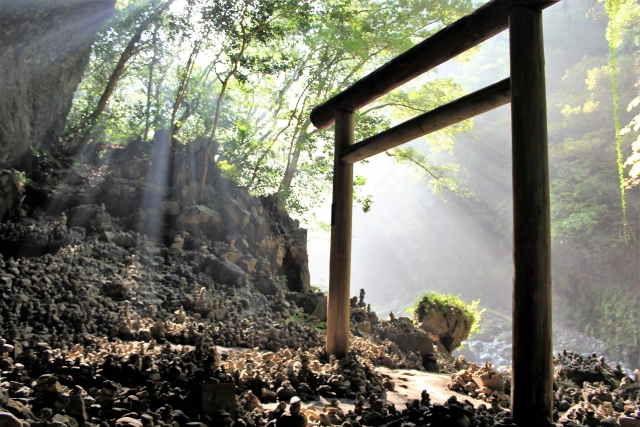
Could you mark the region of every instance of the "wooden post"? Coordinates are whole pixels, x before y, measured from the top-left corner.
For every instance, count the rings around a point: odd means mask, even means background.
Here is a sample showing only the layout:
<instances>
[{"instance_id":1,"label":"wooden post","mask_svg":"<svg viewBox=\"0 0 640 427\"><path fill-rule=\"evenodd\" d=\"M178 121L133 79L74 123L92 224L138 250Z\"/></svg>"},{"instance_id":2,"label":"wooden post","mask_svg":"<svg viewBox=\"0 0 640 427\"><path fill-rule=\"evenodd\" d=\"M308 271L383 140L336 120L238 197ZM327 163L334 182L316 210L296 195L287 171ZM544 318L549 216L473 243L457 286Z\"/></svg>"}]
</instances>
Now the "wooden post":
<instances>
[{"instance_id":1,"label":"wooden post","mask_svg":"<svg viewBox=\"0 0 640 427\"><path fill-rule=\"evenodd\" d=\"M344 356L348 350L350 306L349 302L350 282L351 250L353 187L353 165L340 161L340 154L343 150L354 142L354 112L343 110L335 110L335 141L333 193L331 228L330 266L327 314L327 331L326 340L327 352L338 357Z\"/></svg>"},{"instance_id":2,"label":"wooden post","mask_svg":"<svg viewBox=\"0 0 640 427\"><path fill-rule=\"evenodd\" d=\"M553 390L551 295L551 253L549 184L545 82L542 19L541 11L515 5L511 10L509 18L510 45L513 165L514 253L513 323L513 372L511 398L513 421L520 427L541 427L552 426Z\"/></svg>"}]
</instances>

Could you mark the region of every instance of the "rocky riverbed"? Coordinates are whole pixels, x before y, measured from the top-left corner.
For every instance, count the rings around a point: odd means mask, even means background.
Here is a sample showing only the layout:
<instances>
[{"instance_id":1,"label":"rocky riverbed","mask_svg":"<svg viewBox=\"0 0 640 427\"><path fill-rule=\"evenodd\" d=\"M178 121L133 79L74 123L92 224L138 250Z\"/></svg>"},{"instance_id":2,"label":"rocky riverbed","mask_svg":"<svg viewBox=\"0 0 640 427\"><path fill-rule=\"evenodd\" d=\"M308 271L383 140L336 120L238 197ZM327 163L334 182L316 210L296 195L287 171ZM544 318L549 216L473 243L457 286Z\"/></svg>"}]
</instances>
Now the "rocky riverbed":
<instances>
[{"instance_id":1,"label":"rocky riverbed","mask_svg":"<svg viewBox=\"0 0 640 427\"><path fill-rule=\"evenodd\" d=\"M464 355L467 360L481 364L489 362L500 369L507 369L511 363L512 351L512 343L511 339L512 331L511 321L508 315L493 311L485 311L482 316L478 333L468 338L454 355ZM561 325L554 325L553 334L553 348L555 353L567 350L575 352L584 356L588 356L594 353L605 357L611 365L620 364L625 372L630 373L638 364L632 353L623 349L615 352L612 359L609 349L603 341L583 333Z\"/></svg>"}]
</instances>

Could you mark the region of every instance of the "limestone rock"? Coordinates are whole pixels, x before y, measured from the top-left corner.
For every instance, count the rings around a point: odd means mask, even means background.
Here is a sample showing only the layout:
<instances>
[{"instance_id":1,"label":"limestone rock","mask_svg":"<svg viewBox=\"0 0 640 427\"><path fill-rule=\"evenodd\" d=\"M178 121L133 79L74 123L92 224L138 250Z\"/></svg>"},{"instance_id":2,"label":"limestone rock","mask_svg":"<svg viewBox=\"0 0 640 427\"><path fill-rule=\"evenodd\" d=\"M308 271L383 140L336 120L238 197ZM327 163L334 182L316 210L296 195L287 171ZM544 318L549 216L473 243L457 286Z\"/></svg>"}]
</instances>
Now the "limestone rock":
<instances>
[{"instance_id":1,"label":"limestone rock","mask_svg":"<svg viewBox=\"0 0 640 427\"><path fill-rule=\"evenodd\" d=\"M3 2L0 17L0 38L2 42L0 61L3 71L0 75L0 85L3 89L0 99L0 122L2 126L0 133L0 164L6 167L14 166L20 162L28 164L26 160L31 154L30 149L53 153L61 148L68 149L77 147L59 147L58 136L62 133L67 115L70 110L74 93L82 77L90 56L92 43L96 34L115 10L115 1L84 1L52 0L35 3L36 7L22 1Z\"/></svg>"},{"instance_id":2,"label":"limestone rock","mask_svg":"<svg viewBox=\"0 0 640 427\"><path fill-rule=\"evenodd\" d=\"M187 231L192 235L197 236L201 233L212 239L218 239L224 234L224 226L222 216L216 210L204 205L196 205L177 217L177 228L181 231Z\"/></svg>"},{"instance_id":3,"label":"limestone rock","mask_svg":"<svg viewBox=\"0 0 640 427\"><path fill-rule=\"evenodd\" d=\"M420 307L416 310L418 317L418 321L421 328L430 334L435 334L439 336L439 341L449 353L459 347L463 340L467 338L471 329L471 325L469 321L459 309L455 308L451 310L447 311L436 309L425 310Z\"/></svg>"}]
</instances>

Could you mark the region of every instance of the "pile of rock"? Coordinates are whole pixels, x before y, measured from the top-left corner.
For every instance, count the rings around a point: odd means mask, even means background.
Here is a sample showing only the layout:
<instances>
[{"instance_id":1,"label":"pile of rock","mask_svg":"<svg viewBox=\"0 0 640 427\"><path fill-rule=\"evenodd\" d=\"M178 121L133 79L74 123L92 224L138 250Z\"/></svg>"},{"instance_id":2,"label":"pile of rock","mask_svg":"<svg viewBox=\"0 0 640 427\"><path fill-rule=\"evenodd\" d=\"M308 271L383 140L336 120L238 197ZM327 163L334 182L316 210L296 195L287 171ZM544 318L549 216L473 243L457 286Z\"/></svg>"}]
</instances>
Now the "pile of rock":
<instances>
[{"instance_id":1,"label":"pile of rock","mask_svg":"<svg viewBox=\"0 0 640 427\"><path fill-rule=\"evenodd\" d=\"M274 296L256 293L252 287L235 287L215 281L194 257L200 256L194 251L183 251L179 254L163 257L149 255L144 249L152 245L142 237L140 246L124 247L101 240L82 239L80 244L65 247L52 254L30 258L6 259L0 255L0 333L20 343L20 347L28 347L38 342L45 342L62 349L83 341L87 335L147 341L153 339L161 342L167 339L174 343L193 344L203 335L211 336L220 345L277 350L282 347L309 348L322 344L324 338L319 331L285 320L298 310L295 300L287 302L283 288ZM221 259L209 254L202 257L202 263Z\"/></svg>"},{"instance_id":2,"label":"pile of rock","mask_svg":"<svg viewBox=\"0 0 640 427\"><path fill-rule=\"evenodd\" d=\"M510 388L510 379L505 375L506 378L499 372L494 369L489 361L480 367L473 362L464 367L466 361L462 355L458 360L458 367L463 368L451 375L451 381L448 385L448 388L453 391L465 392L470 396L494 404L498 404L505 408L510 406L510 397L504 392Z\"/></svg>"},{"instance_id":3,"label":"pile of rock","mask_svg":"<svg viewBox=\"0 0 640 427\"><path fill-rule=\"evenodd\" d=\"M393 345L390 345L385 356L380 360L379 364L392 368L426 369L427 371L438 372L439 368L434 352L434 347L433 343L425 331L415 325L409 318L403 317L397 318L393 317L388 321L383 321L378 323L372 333L372 338L377 342L389 341ZM389 356L397 355L400 356L404 354L408 355L405 359L396 360Z\"/></svg>"},{"instance_id":4,"label":"pile of rock","mask_svg":"<svg viewBox=\"0 0 640 427\"><path fill-rule=\"evenodd\" d=\"M556 381L569 381L580 385L586 382L601 382L611 386L616 385L625 375L619 363L615 367L611 367L605 360L605 358L594 353L590 355L585 356L572 351L563 350L554 357L554 373Z\"/></svg>"},{"instance_id":5,"label":"pile of rock","mask_svg":"<svg viewBox=\"0 0 640 427\"><path fill-rule=\"evenodd\" d=\"M579 425L594 426L610 426L633 427L640 426L640 372L636 369L633 375L626 375L618 364L613 368L605 362L604 357L593 354L589 356L583 356L577 353L569 351L563 351L554 358L554 371L557 388L555 395L555 404L558 411L565 412L559 421L563 426L574 427Z\"/></svg>"},{"instance_id":6,"label":"pile of rock","mask_svg":"<svg viewBox=\"0 0 640 427\"><path fill-rule=\"evenodd\" d=\"M21 363L9 356L14 347L0 339L0 361L4 375L0 387L0 417L7 426L31 425L61 427L106 425L137 427L158 426L201 427L205 425L241 427L270 425L283 426L331 425L364 426L399 425L409 422L452 427L466 425L489 426L495 425L508 426L508 411L498 408L477 407L452 397L444 405L432 404L427 392L403 409L384 403L382 381L370 364L353 353L340 360L331 357L327 358L319 347L308 352L289 350L274 352L249 351L218 353L210 343L202 342L194 347L159 345L153 342L110 342L103 338L85 346L74 346L69 352L51 348L43 342L21 354ZM324 405L312 404L302 407L300 399L307 400L316 395L326 396L331 403ZM340 396L353 398L352 410L336 399ZM273 400L281 403L273 410L265 409L265 405ZM292 403L287 412L287 401Z\"/></svg>"}]
</instances>

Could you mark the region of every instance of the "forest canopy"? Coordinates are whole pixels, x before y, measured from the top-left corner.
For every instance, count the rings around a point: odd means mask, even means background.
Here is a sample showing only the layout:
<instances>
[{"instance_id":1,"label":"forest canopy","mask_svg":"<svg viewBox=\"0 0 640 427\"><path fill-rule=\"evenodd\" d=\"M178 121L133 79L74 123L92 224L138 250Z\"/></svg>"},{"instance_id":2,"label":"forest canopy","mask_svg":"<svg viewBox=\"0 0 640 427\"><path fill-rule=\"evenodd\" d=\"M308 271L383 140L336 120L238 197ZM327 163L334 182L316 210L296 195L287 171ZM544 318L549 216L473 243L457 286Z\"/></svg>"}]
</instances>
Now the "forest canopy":
<instances>
[{"instance_id":1,"label":"forest canopy","mask_svg":"<svg viewBox=\"0 0 640 427\"><path fill-rule=\"evenodd\" d=\"M250 0L213 2L199 0L119 1L117 13L96 41L90 65L76 94L65 137L69 149L76 152L91 146L125 144L138 138L145 144L151 143L156 129L168 129L175 142L193 152L202 150L215 159L223 173L256 194L279 193L290 211L300 214L306 211L310 202L327 189L330 180L333 151L330 134L316 130L308 119L311 108L401 52L472 10L471 1L440 2L436 0L384 1L340 0L336 1ZM449 78L434 77L388 95L358 115L358 139L373 133L390 123L393 118L401 118L429 110L462 94L461 87ZM452 165L433 166L435 189L455 188ZM442 133L442 144L451 145L454 134L471 126L465 122ZM402 159L427 164L425 158L395 150L393 154Z\"/></svg>"}]
</instances>

